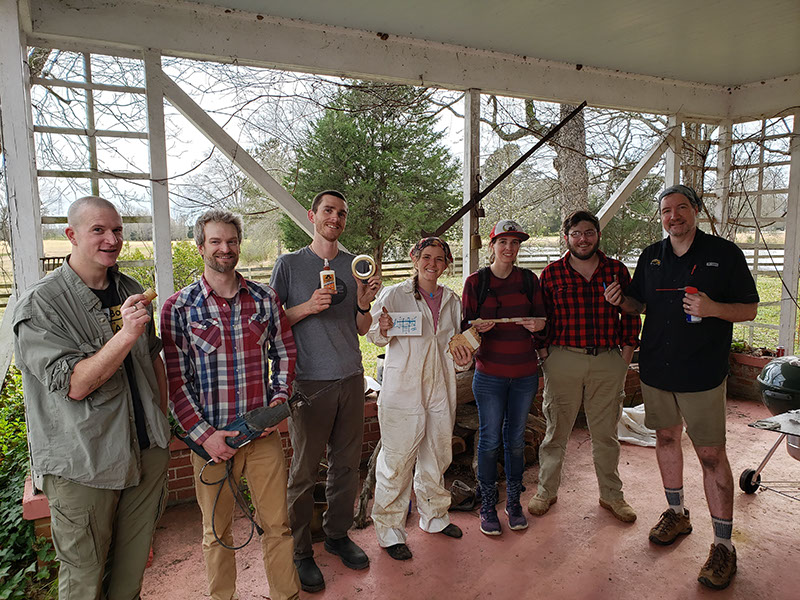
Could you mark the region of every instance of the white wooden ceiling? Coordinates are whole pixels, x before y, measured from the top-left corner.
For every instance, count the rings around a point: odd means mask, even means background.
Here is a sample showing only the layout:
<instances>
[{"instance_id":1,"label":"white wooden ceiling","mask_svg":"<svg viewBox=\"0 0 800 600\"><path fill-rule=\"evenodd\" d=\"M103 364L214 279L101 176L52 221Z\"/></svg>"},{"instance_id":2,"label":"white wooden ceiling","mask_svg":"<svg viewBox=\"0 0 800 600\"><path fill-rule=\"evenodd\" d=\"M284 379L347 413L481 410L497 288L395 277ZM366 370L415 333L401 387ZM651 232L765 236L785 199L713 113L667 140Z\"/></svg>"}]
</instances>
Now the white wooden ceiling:
<instances>
[{"instance_id":1,"label":"white wooden ceiling","mask_svg":"<svg viewBox=\"0 0 800 600\"><path fill-rule=\"evenodd\" d=\"M399 1L359 0L195 0L199 2L250 12L303 20L312 23L340 26L517 55L686 81L732 86L800 73L800 0L467 0L405 0Z\"/></svg>"},{"instance_id":2,"label":"white wooden ceiling","mask_svg":"<svg viewBox=\"0 0 800 600\"><path fill-rule=\"evenodd\" d=\"M393 0L69 0L20 0L23 25L31 43L96 44L135 51L153 47L174 55L463 89L476 88L488 92L575 103L586 98L592 105L736 120L776 114L800 106L800 0Z\"/></svg>"}]
</instances>

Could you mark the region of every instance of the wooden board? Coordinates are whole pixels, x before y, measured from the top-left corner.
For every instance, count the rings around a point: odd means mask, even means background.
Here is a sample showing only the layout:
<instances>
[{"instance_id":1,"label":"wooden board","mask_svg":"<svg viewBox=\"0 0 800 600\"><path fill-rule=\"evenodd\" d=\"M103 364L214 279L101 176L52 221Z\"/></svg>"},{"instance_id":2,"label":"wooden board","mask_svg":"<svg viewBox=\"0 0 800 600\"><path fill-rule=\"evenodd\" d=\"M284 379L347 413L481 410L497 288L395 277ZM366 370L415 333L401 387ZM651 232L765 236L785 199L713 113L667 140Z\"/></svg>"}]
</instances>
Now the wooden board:
<instances>
[{"instance_id":1,"label":"wooden board","mask_svg":"<svg viewBox=\"0 0 800 600\"><path fill-rule=\"evenodd\" d=\"M546 320L546 317L541 317L537 316L535 317L515 317L507 318L485 319L477 319L469 321L470 325L474 324L489 323L517 323L527 319L532 319Z\"/></svg>"}]
</instances>

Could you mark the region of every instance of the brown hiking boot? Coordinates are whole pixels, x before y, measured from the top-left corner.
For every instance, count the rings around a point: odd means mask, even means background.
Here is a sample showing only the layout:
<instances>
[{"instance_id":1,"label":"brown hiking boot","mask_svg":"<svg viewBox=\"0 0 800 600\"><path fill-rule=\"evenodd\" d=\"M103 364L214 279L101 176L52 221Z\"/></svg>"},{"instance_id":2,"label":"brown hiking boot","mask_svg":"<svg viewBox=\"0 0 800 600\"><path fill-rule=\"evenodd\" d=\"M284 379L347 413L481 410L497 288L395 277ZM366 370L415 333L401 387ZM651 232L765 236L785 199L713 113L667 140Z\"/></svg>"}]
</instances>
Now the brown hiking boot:
<instances>
[{"instance_id":1,"label":"brown hiking boot","mask_svg":"<svg viewBox=\"0 0 800 600\"><path fill-rule=\"evenodd\" d=\"M599 502L600 506L608 510L620 521L630 523L636 521L637 515L631 506L622 498L615 500L607 501L600 497Z\"/></svg>"},{"instance_id":2,"label":"brown hiking boot","mask_svg":"<svg viewBox=\"0 0 800 600\"><path fill-rule=\"evenodd\" d=\"M684 509L684 515L676 513L668 508L661 516L660 520L651 530L649 534L649 540L654 543L661 545L668 545L673 543L679 535L691 534L692 526L690 522L688 509Z\"/></svg>"},{"instance_id":3,"label":"brown hiking boot","mask_svg":"<svg viewBox=\"0 0 800 600\"><path fill-rule=\"evenodd\" d=\"M737 570L736 551L734 547L732 551L722 544L712 544L709 556L705 564L700 571L698 578L699 582L708 587L715 589L725 589L730 583Z\"/></svg>"},{"instance_id":4,"label":"brown hiking boot","mask_svg":"<svg viewBox=\"0 0 800 600\"><path fill-rule=\"evenodd\" d=\"M547 498L537 494L531 498L528 504L528 509L529 513L535 516L540 516L545 514L549 510L550 506L557 501L557 496Z\"/></svg>"}]
</instances>

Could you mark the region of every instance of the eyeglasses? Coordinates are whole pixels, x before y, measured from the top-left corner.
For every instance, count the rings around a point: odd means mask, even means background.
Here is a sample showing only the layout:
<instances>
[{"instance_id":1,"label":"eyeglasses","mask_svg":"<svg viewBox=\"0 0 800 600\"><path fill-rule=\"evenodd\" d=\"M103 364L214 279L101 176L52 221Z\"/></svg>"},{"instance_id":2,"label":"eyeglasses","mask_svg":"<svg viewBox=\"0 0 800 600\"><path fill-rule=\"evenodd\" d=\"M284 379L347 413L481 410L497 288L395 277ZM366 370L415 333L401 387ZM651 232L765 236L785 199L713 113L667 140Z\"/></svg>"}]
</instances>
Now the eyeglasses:
<instances>
[{"instance_id":1,"label":"eyeglasses","mask_svg":"<svg viewBox=\"0 0 800 600\"><path fill-rule=\"evenodd\" d=\"M574 240L578 240L582 237L589 239L596 237L598 230L592 229L584 231L573 231L568 234L570 238Z\"/></svg>"}]
</instances>

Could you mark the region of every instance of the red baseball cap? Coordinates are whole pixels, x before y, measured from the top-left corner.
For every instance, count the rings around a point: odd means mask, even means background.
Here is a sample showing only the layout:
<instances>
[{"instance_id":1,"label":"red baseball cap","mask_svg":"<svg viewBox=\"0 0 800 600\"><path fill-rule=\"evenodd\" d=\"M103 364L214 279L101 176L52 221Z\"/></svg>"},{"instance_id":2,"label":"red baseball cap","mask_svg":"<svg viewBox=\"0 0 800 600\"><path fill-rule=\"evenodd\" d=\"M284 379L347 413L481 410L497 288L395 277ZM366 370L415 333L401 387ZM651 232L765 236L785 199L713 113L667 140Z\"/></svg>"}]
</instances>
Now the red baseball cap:
<instances>
[{"instance_id":1,"label":"red baseball cap","mask_svg":"<svg viewBox=\"0 0 800 600\"><path fill-rule=\"evenodd\" d=\"M496 223L491 232L489 238L493 240L498 237L507 235L514 236L520 239L520 241L524 241L528 240L530 236L524 232L521 226L516 221L510 220L501 220Z\"/></svg>"}]
</instances>

